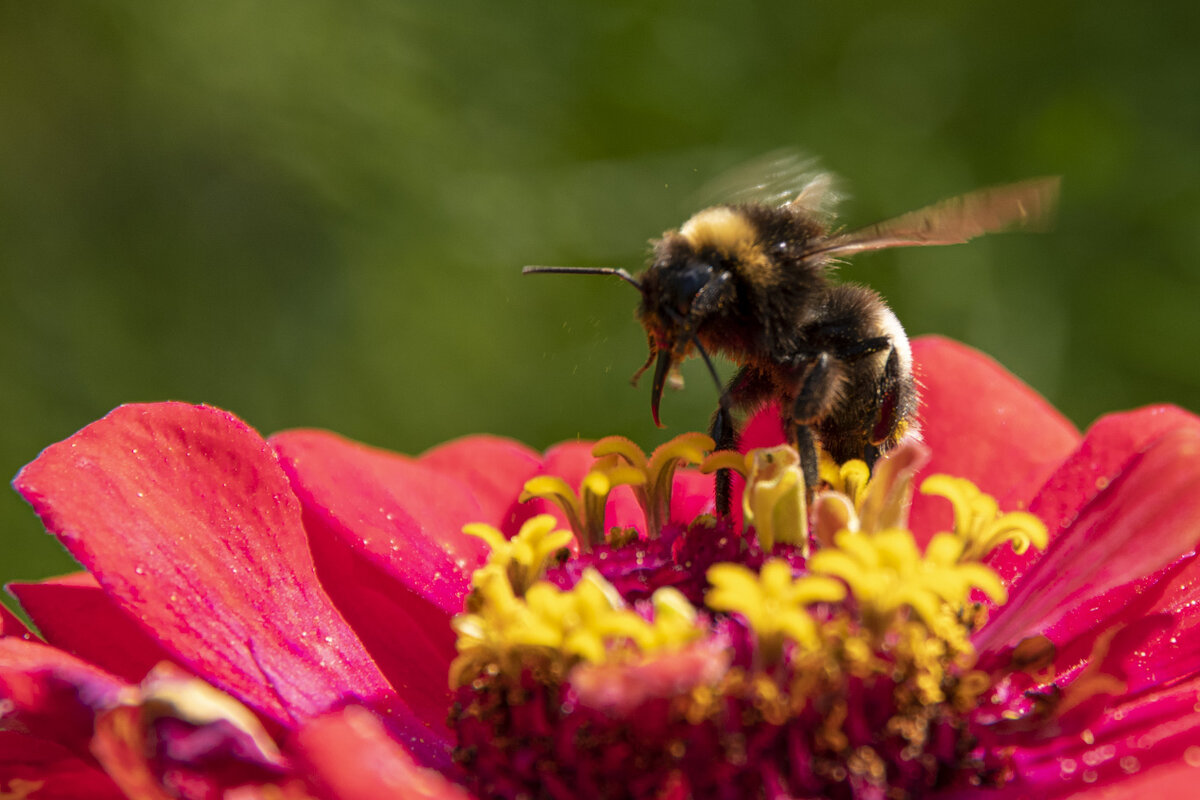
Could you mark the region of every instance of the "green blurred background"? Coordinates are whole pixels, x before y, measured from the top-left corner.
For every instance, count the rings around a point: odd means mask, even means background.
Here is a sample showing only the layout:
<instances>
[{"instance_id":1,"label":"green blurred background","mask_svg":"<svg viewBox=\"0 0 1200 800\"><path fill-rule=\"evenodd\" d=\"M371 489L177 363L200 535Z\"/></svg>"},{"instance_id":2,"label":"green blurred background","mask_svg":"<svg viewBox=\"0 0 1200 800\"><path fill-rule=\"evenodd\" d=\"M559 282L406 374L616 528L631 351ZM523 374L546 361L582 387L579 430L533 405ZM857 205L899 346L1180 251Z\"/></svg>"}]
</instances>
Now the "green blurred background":
<instances>
[{"instance_id":1,"label":"green blurred background","mask_svg":"<svg viewBox=\"0 0 1200 800\"><path fill-rule=\"evenodd\" d=\"M696 189L736 164L784 146L815 153L849 185L842 221L860 225L983 185L1044 173L1065 176L1058 229L1047 236L996 236L966 246L861 255L842 274L880 288L912 333L943 332L989 351L1083 426L1105 411L1164 400L1200 409L1200 27L1194 3L845 2L781 0L751 4L649 1L608 3L409 2L21 2L2 0L0 24L0 472L9 477L40 450L125 402L181 398L231 409L263 432L313 425L407 453L476 430L516 436L540 448L564 438L622 432L650 448L670 434L706 425L716 392L693 368L687 391L664 398L665 432L649 424L648 385L633 391L626 381L645 356L644 336L631 317L636 295L617 280L519 275L523 263L640 266L648 239L695 211ZM14 492L0 498L0 579L40 577L72 567Z\"/></svg>"}]
</instances>

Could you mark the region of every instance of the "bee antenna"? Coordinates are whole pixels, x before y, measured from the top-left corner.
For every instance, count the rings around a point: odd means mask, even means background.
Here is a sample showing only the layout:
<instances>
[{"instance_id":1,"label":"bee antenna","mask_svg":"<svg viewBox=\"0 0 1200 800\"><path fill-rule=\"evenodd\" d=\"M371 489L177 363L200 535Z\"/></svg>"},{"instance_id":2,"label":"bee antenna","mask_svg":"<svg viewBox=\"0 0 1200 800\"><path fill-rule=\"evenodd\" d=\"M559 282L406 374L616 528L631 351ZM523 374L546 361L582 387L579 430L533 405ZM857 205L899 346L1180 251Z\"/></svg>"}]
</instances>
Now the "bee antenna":
<instances>
[{"instance_id":1,"label":"bee antenna","mask_svg":"<svg viewBox=\"0 0 1200 800\"><path fill-rule=\"evenodd\" d=\"M622 279L642 292L642 284L625 270L620 268L613 268L599 267L595 268L583 267L548 266L525 266L522 270L522 274L545 273L613 275Z\"/></svg>"}]
</instances>

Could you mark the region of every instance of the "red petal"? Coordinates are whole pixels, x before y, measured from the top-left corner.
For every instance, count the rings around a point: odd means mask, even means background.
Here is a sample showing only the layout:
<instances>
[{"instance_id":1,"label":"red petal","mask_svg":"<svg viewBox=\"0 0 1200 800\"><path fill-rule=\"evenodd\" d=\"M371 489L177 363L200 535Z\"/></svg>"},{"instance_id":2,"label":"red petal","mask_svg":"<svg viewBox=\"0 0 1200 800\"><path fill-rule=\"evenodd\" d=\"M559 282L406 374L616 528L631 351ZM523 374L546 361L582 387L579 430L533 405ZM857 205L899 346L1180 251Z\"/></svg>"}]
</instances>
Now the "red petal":
<instances>
[{"instance_id":1,"label":"red petal","mask_svg":"<svg viewBox=\"0 0 1200 800\"><path fill-rule=\"evenodd\" d=\"M1195 780L1200 777L1200 745L1200 711L1195 700L1200 687L1199 678L1149 695L1115 705L1088 725L1088 737L1063 735L1032 743L1019 749L1017 767L1028 796L1051 798L1077 796L1075 792L1086 791L1088 797L1105 797L1096 790L1106 785L1113 791L1112 797L1147 797L1136 790L1143 786L1179 787L1184 779L1179 773L1181 761L1192 763L1192 785L1182 793L1158 795L1164 798L1192 797Z\"/></svg>"},{"instance_id":2,"label":"red petal","mask_svg":"<svg viewBox=\"0 0 1200 800\"><path fill-rule=\"evenodd\" d=\"M36 583L13 583L8 588L19 600L48 643L106 670L131 683L138 683L155 664L173 657L120 609L88 573L77 573Z\"/></svg>"},{"instance_id":3,"label":"red petal","mask_svg":"<svg viewBox=\"0 0 1200 800\"><path fill-rule=\"evenodd\" d=\"M1153 632L1123 666L1128 676L1131 690L1188 676L1200 674L1200 559L1192 558L1177 571L1164 571L1163 580L1170 583L1146 613L1146 617L1164 614L1171 624L1159 628Z\"/></svg>"},{"instance_id":4,"label":"red petal","mask_svg":"<svg viewBox=\"0 0 1200 800\"><path fill-rule=\"evenodd\" d=\"M1075 427L1039 395L990 358L962 344L935 335L913 339L914 369L921 390L921 435L932 451L931 459L915 480L918 487L925 476L941 473L967 478L998 501L1002 510L1024 509L1061 462L1076 449L1081 438ZM945 499L916 494L909 524L922 542L938 530L948 530L953 516Z\"/></svg>"},{"instance_id":5,"label":"red petal","mask_svg":"<svg viewBox=\"0 0 1200 800\"><path fill-rule=\"evenodd\" d=\"M0 797L25 798L22 790L33 789L28 796L37 800L122 800L126 797L104 772L55 742L12 731L0 731L0 787L6 787L6 792L0 792Z\"/></svg>"},{"instance_id":6,"label":"red petal","mask_svg":"<svg viewBox=\"0 0 1200 800\"><path fill-rule=\"evenodd\" d=\"M1080 445L1058 468L1042 487L1029 505L1029 510L1045 522L1052 542L1076 518L1082 508L1091 501L1123 471L1133 457L1174 428L1189 427L1200 431L1200 418L1175 407L1155 406L1132 411L1112 414L1101 418L1089 429ZM1008 585L1042 556L1042 552L1032 548L1019 556L1007 547L1002 547L992 553L987 562Z\"/></svg>"},{"instance_id":7,"label":"red petal","mask_svg":"<svg viewBox=\"0 0 1200 800\"><path fill-rule=\"evenodd\" d=\"M487 547L478 539L462 533L464 524L482 519L483 513L467 486L408 457L369 447L323 431L290 431L271 436L271 445L275 448L306 511L327 521L346 543L416 593L450 613L461 610L471 571L484 561Z\"/></svg>"},{"instance_id":8,"label":"red petal","mask_svg":"<svg viewBox=\"0 0 1200 800\"><path fill-rule=\"evenodd\" d=\"M172 795L168 794L149 762L148 755L154 750L146 740L141 708L134 706L123 705L99 716L96 720L95 738L92 745L94 754L108 773L128 797L143 800L171 800Z\"/></svg>"},{"instance_id":9,"label":"red petal","mask_svg":"<svg viewBox=\"0 0 1200 800\"><path fill-rule=\"evenodd\" d=\"M715 514L714 475L705 475L691 469L676 471L672 496L671 519L686 524L703 514Z\"/></svg>"},{"instance_id":10,"label":"red petal","mask_svg":"<svg viewBox=\"0 0 1200 800\"><path fill-rule=\"evenodd\" d=\"M578 491L583 479L596 461L591 452L595 443L590 441L572 441L556 444L546 451L542 467L537 474L559 476L574 491ZM615 527L631 527L645 531L645 517L632 492L627 486L618 486L612 491L605 509L605 531ZM534 498L519 506L514 517L515 528L502 529L510 538L518 531L521 523L539 514L550 514L558 520L560 527L570 530L569 522L557 504L538 498Z\"/></svg>"},{"instance_id":11,"label":"red petal","mask_svg":"<svg viewBox=\"0 0 1200 800\"><path fill-rule=\"evenodd\" d=\"M753 449L774 447L785 442L786 438L781 421L781 411L779 402L772 402L751 416L739 435L738 449L743 452Z\"/></svg>"},{"instance_id":12,"label":"red petal","mask_svg":"<svg viewBox=\"0 0 1200 800\"><path fill-rule=\"evenodd\" d=\"M1055 663L1060 674L1081 665L1092 654L1097 638L1116 626L1121 626L1120 634L1113 640L1105 656L1104 672L1118 675L1126 684L1128 693L1200 674L1200 558L1191 555L1146 578L1119 586L1100 597L1092 599L1080 613L1068 615L1044 633L1059 646Z\"/></svg>"},{"instance_id":13,"label":"red petal","mask_svg":"<svg viewBox=\"0 0 1200 800\"><path fill-rule=\"evenodd\" d=\"M1017 580L1010 601L980 633L975 642L978 649L995 651L1051 627L1066 615L1084 613L1085 601L1156 571L1196 546L1200 533L1200 429L1190 427L1170 431L1132 460L1118 477L1084 507L1071 526L1053 541L1046 555Z\"/></svg>"},{"instance_id":14,"label":"red petal","mask_svg":"<svg viewBox=\"0 0 1200 800\"><path fill-rule=\"evenodd\" d=\"M5 717L13 720L29 733L59 742L79 753L86 752L86 743L90 739L95 710L116 703L120 692L128 686L115 677L51 646L14 637L0 638L0 697L8 707Z\"/></svg>"},{"instance_id":15,"label":"red petal","mask_svg":"<svg viewBox=\"0 0 1200 800\"><path fill-rule=\"evenodd\" d=\"M226 412L202 406L164 403L122 407L63 442L48 448L19 474L14 484L75 558L93 573L119 606L194 671L268 716L285 723L311 716L355 696L378 704L398 703L392 690L318 584L300 519L300 508L272 451L256 432Z\"/></svg>"},{"instance_id":16,"label":"red petal","mask_svg":"<svg viewBox=\"0 0 1200 800\"><path fill-rule=\"evenodd\" d=\"M1171 406L1152 406L1136 410L1106 415L1093 424L1075 452L1065 460L1040 490L1029 508L1047 523L1048 530L1054 533L1067 526L1084 506L1112 481L1130 459L1147 448L1152 443L1176 428L1191 428L1200 430L1200 418L1182 409Z\"/></svg>"},{"instance_id":17,"label":"red petal","mask_svg":"<svg viewBox=\"0 0 1200 800\"><path fill-rule=\"evenodd\" d=\"M364 709L352 707L312 721L298 731L293 742L297 755L311 771L318 796L330 800L378 800L382 798L403 798L407 800L472 800L467 792L435 771L421 767L405 749L391 737L376 718Z\"/></svg>"},{"instance_id":18,"label":"red petal","mask_svg":"<svg viewBox=\"0 0 1200 800\"><path fill-rule=\"evenodd\" d=\"M0 638L5 637L16 637L28 640L35 640L38 638L34 634L30 632L23 622L15 615L2 603L0 603Z\"/></svg>"},{"instance_id":19,"label":"red petal","mask_svg":"<svg viewBox=\"0 0 1200 800\"><path fill-rule=\"evenodd\" d=\"M296 431L276 435L271 438L304 508L306 525L322 581L381 669L415 713L443 739L450 735L444 724L451 697L446 676L455 652L450 616L462 609L471 569L481 563L485 547L480 540L461 534L462 525L485 516L469 490L458 480L412 459L361 445L324 432Z\"/></svg>"},{"instance_id":20,"label":"red petal","mask_svg":"<svg viewBox=\"0 0 1200 800\"><path fill-rule=\"evenodd\" d=\"M456 479L470 490L483 514L478 520L506 531L516 521L517 511L514 506L526 480L538 473L542 463L541 455L516 441L494 436L476 435L445 443L426 452L419 457L419 463Z\"/></svg>"},{"instance_id":21,"label":"red petal","mask_svg":"<svg viewBox=\"0 0 1200 800\"><path fill-rule=\"evenodd\" d=\"M1070 800L1129 800L1133 798L1157 798L1161 800L1174 800L1193 797L1200 778L1200 747L1190 760L1181 759L1149 769L1142 769L1130 775L1123 775L1113 782L1087 788L1071 785Z\"/></svg>"}]
</instances>

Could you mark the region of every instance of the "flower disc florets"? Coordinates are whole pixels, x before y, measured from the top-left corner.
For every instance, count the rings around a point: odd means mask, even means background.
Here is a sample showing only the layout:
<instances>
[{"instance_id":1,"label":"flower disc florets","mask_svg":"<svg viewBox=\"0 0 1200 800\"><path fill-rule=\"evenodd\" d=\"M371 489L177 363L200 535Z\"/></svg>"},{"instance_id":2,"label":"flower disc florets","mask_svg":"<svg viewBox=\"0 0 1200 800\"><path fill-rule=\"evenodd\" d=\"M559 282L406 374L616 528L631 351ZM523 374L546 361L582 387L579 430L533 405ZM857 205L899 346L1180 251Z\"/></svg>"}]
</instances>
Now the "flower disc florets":
<instances>
[{"instance_id":1,"label":"flower disc florets","mask_svg":"<svg viewBox=\"0 0 1200 800\"><path fill-rule=\"evenodd\" d=\"M926 481L922 490L949 498L954 507L955 529L935 535L922 550L905 526L913 472L922 458L917 445L903 445L871 473L862 462L822 466L822 486L809 492L790 447L705 457L707 436L679 437L647 458L627 440L611 438L596 444L597 462L576 493L558 479L534 478L523 495L554 498L573 530L557 530L554 516L534 517L511 542L487 526L468 526L493 548L489 562L475 573L466 612L454 619L459 654L449 676L458 698L450 719L458 735L457 759L466 766L481 797L802 797L915 798L936 787L997 784L1007 778L1005 756L981 722L1036 712L1004 703L994 675L977 669L971 636L986 618L977 599L1005 602L1005 585L981 560L999 544L1045 547L1046 528L1030 514L1000 514L995 502L967 482L939 475ZM681 462L740 471L745 479L742 532L727 519L670 520L672 474ZM630 485L646 518L645 529L603 531L604 507L612 487Z\"/></svg>"}]
</instances>

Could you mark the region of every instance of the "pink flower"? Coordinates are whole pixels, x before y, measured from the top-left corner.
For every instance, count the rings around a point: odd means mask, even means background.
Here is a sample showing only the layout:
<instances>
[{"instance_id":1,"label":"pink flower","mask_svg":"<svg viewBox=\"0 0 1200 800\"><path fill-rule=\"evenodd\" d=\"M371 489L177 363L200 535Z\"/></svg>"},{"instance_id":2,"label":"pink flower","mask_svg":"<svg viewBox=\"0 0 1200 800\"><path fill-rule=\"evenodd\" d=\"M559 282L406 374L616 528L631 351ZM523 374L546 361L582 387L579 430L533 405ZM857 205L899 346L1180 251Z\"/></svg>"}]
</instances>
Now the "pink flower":
<instances>
[{"instance_id":1,"label":"pink flower","mask_svg":"<svg viewBox=\"0 0 1200 800\"><path fill-rule=\"evenodd\" d=\"M523 485L537 475L558 476L576 487L593 464L590 444L567 443L540 454L511 441L483 436L465 438L412 458L375 450L320 431L292 431L264 439L226 411L174 403L124 406L43 453L16 477L16 488L88 573L10 587L41 633L36 636L5 611L0 623L0 797L464 797L481 783L452 761L455 735L446 718L456 697L446 681L456 650L450 619L464 610L473 572L488 558L485 542L461 532L466 523L488 523L510 538L538 513L564 514L543 500L519 501ZM946 473L967 478L1010 510L1030 510L1047 525L1051 544L1043 551L999 548L988 558L1010 595L973 634L979 669L1000 674L984 707L1010 714L990 720L976 713L973 732L1008 771L991 791L949 784L936 796L1188 796L1200 762L1200 576L1192 553L1200 536L1200 419L1177 408L1158 407L1104 417L1082 437L1038 396L988 359L950 341L928 338L913 343L924 389L923 434L932 454L922 474ZM685 470L676 475L670 518L686 522L711 509L711 478ZM922 543L949 524L944 501L918 494L908 524ZM603 528L646 529L633 489L619 487L606 507ZM690 649L641 674L640 687L693 679L700 670ZM598 669L587 675L597 696L610 696L619 675ZM763 415L746 438L757 446L779 436ZM647 786L648 796L683 797L681 783ZM544 791L570 797L570 781L546 781ZM1053 714L1017 716L1040 703L1054 706ZM1022 658L1032 663L1033 677L1012 669ZM677 530L676 555L693 541Z\"/></svg>"}]
</instances>

